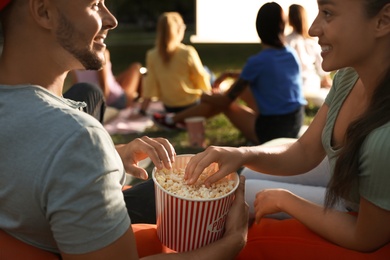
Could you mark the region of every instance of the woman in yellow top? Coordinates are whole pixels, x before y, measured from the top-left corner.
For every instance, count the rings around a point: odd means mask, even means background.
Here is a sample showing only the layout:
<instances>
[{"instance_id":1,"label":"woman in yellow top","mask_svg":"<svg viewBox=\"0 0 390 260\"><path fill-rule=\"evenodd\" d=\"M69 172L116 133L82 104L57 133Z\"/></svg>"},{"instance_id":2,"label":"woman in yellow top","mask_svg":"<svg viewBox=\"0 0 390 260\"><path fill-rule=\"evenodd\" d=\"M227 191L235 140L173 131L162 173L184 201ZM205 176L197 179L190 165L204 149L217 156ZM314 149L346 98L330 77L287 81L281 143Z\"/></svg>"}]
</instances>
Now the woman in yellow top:
<instances>
[{"instance_id":1,"label":"woman in yellow top","mask_svg":"<svg viewBox=\"0 0 390 260\"><path fill-rule=\"evenodd\" d=\"M211 92L210 75L205 69L196 50L193 46L186 45L182 43L186 26L180 14L176 12L165 12L160 15L157 26L157 34L155 47L147 52L146 59L147 74L144 79L143 84L142 95L144 99L141 109L142 114L147 108L151 98L157 98L162 101L167 113L175 113L185 109L198 103L203 92Z\"/></svg>"}]
</instances>

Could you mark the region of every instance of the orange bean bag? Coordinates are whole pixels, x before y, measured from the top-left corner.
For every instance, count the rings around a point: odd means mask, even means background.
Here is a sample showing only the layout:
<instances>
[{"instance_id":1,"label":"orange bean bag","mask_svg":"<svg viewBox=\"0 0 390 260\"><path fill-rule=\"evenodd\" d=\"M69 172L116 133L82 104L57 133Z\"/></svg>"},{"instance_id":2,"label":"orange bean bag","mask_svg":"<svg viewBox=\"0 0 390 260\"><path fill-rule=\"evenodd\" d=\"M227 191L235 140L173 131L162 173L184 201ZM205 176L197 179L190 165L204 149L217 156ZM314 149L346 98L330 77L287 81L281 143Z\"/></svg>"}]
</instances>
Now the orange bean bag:
<instances>
[{"instance_id":1,"label":"orange bean bag","mask_svg":"<svg viewBox=\"0 0 390 260\"><path fill-rule=\"evenodd\" d=\"M163 253L176 253L175 251L170 249L162 244L159 239L157 233L156 225L148 224L133 224L132 227L136 240L138 254L140 258L151 255Z\"/></svg>"},{"instance_id":2,"label":"orange bean bag","mask_svg":"<svg viewBox=\"0 0 390 260\"><path fill-rule=\"evenodd\" d=\"M287 259L291 260L298 259L314 259L319 260L342 259L365 260L372 259L379 260L383 259L390 260L390 244L387 245L372 253L362 253L344 248L331 243L315 234L298 221L294 219L280 220L265 218L256 225L251 226L248 233L247 244L236 259Z\"/></svg>"},{"instance_id":3,"label":"orange bean bag","mask_svg":"<svg viewBox=\"0 0 390 260\"><path fill-rule=\"evenodd\" d=\"M17 260L21 259L36 260L61 260L60 256L50 252L45 251L25 243L11 236L2 230L0 228L0 260ZM176 252L162 245L156 233L156 225L144 224L134 224L132 226L135 233L138 253L140 257L156 254L163 253L169 253Z\"/></svg>"},{"instance_id":4,"label":"orange bean bag","mask_svg":"<svg viewBox=\"0 0 390 260\"><path fill-rule=\"evenodd\" d=\"M346 249L329 242L315 234L298 221L293 219L283 220L279 220L264 218L259 224L251 226L248 233L248 239L246 247L240 253L236 259L238 260L275 259L280 259L299 260L306 259L327 260L331 259L376 260L390 260L390 244L387 245L372 253L362 253L355 251ZM138 252L140 257L161 253L170 253L174 252L160 243L156 232L155 225L134 224L133 227L137 241Z\"/></svg>"},{"instance_id":5,"label":"orange bean bag","mask_svg":"<svg viewBox=\"0 0 390 260\"><path fill-rule=\"evenodd\" d=\"M45 251L32 246L25 243L9 235L5 231L0 230L0 260L17 260L21 259L36 260L60 260L59 256L50 252Z\"/></svg>"},{"instance_id":6,"label":"orange bean bag","mask_svg":"<svg viewBox=\"0 0 390 260\"><path fill-rule=\"evenodd\" d=\"M262 219L260 223L251 227L248 233L248 239L246 247L242 250L236 259L254 260L261 259L287 259L291 260L298 259L314 259L319 260L326 259L381 260L390 260L390 243L376 251L371 253L361 253L343 248L333 244L318 236L296 220L292 219L286 220ZM60 259L59 256L36 248L26 244L10 236L5 232L0 230L0 260L24 259L55 260ZM162 245L158 238L156 230L156 225L144 224L133 224L132 227L135 234L139 257L162 253L174 253L176 252Z\"/></svg>"}]
</instances>

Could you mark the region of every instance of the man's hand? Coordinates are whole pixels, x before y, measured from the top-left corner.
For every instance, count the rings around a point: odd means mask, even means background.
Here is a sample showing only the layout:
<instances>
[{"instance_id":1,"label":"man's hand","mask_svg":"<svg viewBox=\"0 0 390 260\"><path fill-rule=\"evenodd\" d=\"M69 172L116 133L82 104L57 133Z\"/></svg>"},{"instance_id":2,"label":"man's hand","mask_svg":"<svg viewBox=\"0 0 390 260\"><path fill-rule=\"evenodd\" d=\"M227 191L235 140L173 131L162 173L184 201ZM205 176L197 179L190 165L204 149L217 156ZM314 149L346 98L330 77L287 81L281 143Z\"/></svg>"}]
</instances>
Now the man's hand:
<instances>
[{"instance_id":1,"label":"man's hand","mask_svg":"<svg viewBox=\"0 0 390 260\"><path fill-rule=\"evenodd\" d=\"M249 209L248 205L245 201L245 176L240 176L240 182L238 187L235 193L235 199L229 211L225 226L225 232L224 236L231 236L229 235L235 236L239 239L243 249L246 242L247 237L248 227Z\"/></svg>"},{"instance_id":2,"label":"man's hand","mask_svg":"<svg viewBox=\"0 0 390 260\"><path fill-rule=\"evenodd\" d=\"M116 148L123 162L126 172L132 175L132 176L146 180L149 177L145 169L138 167L138 162L148 157L149 157L157 168L158 169L166 168L170 169L176 155L175 151L171 143L167 139L163 138L151 138L144 136L145 137L137 138L127 144L117 145Z\"/></svg>"}]
</instances>

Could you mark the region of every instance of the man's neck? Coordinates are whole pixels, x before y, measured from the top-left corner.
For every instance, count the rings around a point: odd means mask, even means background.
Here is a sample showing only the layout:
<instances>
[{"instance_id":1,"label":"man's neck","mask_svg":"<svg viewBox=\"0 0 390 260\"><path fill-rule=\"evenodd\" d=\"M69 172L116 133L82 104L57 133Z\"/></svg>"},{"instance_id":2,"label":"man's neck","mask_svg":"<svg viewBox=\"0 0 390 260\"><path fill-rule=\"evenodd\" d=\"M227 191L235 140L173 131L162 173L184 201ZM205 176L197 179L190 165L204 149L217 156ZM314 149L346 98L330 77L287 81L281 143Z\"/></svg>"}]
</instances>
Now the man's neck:
<instances>
[{"instance_id":1,"label":"man's neck","mask_svg":"<svg viewBox=\"0 0 390 260\"><path fill-rule=\"evenodd\" d=\"M0 84L7 85L37 85L42 87L46 89L56 95L62 96L63 87L65 79L67 75L67 71L63 72L56 71L53 67L49 68L41 61L37 61L32 65L25 62L15 62L15 60L11 61L5 54L0 60Z\"/></svg>"}]
</instances>

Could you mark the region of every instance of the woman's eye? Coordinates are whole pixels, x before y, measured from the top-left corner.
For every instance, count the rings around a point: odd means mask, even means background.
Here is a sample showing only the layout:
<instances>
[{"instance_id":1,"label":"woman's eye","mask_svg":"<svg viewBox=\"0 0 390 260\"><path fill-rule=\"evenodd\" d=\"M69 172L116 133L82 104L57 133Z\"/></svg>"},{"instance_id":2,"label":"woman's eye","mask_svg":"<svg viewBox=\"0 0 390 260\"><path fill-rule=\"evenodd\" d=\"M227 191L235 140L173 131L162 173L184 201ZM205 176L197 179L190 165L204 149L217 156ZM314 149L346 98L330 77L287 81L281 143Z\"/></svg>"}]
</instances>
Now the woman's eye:
<instances>
[{"instance_id":1,"label":"woman's eye","mask_svg":"<svg viewBox=\"0 0 390 260\"><path fill-rule=\"evenodd\" d=\"M326 10L322 10L323 15L326 17L330 17L332 14L330 11Z\"/></svg>"},{"instance_id":2,"label":"woman's eye","mask_svg":"<svg viewBox=\"0 0 390 260\"><path fill-rule=\"evenodd\" d=\"M92 6L93 9L95 10L99 10L100 6L100 2L95 2Z\"/></svg>"}]
</instances>

